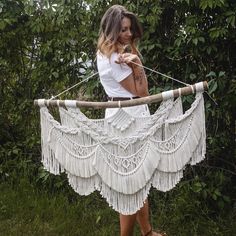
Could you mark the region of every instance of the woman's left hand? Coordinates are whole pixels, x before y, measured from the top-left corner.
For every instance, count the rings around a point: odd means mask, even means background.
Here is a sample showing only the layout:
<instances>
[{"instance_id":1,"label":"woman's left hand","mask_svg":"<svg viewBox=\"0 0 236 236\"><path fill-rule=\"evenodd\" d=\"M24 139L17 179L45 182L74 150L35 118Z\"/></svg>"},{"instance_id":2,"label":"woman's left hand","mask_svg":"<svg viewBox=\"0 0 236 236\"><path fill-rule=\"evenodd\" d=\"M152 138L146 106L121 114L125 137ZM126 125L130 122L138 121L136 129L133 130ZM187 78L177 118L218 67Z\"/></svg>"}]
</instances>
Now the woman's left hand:
<instances>
[{"instance_id":1,"label":"woman's left hand","mask_svg":"<svg viewBox=\"0 0 236 236\"><path fill-rule=\"evenodd\" d=\"M115 62L119 64L125 63L129 66L131 67L132 62L135 62L136 63L140 61L139 57L135 54L129 53L122 53L124 54L119 54L118 57L118 61Z\"/></svg>"}]
</instances>

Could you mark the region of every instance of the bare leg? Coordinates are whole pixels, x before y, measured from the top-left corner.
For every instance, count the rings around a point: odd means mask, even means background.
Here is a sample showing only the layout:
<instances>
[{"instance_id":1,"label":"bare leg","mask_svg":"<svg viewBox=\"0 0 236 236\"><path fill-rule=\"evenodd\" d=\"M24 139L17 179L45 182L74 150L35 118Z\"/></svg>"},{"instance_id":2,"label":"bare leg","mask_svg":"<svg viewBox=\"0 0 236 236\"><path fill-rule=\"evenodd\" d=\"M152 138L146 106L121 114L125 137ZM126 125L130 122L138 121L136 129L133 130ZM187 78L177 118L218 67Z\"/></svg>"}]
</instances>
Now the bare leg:
<instances>
[{"instance_id":1,"label":"bare leg","mask_svg":"<svg viewBox=\"0 0 236 236\"><path fill-rule=\"evenodd\" d=\"M143 207L137 212L136 219L141 229L142 234L144 235L151 230L151 226L149 220L149 209L148 200L146 200Z\"/></svg>"},{"instance_id":2,"label":"bare leg","mask_svg":"<svg viewBox=\"0 0 236 236\"><path fill-rule=\"evenodd\" d=\"M131 215L124 215L120 214L120 231L121 231L120 235L123 236L132 236L135 222L137 220L138 223L141 229L141 231L142 235L151 236L164 236L164 234L157 233L153 231L151 225L149 221L149 209L148 200L146 200L143 207L135 214Z\"/></svg>"},{"instance_id":3,"label":"bare leg","mask_svg":"<svg viewBox=\"0 0 236 236\"><path fill-rule=\"evenodd\" d=\"M148 200L146 200L143 207L137 212L136 219L141 229L141 231L142 235L151 236L162 236L162 234L157 233L153 231L152 232L152 227L149 220L149 207Z\"/></svg>"},{"instance_id":4,"label":"bare leg","mask_svg":"<svg viewBox=\"0 0 236 236\"><path fill-rule=\"evenodd\" d=\"M136 220L136 214L130 215L124 215L120 214L120 232L121 230L120 235L123 236L132 236L133 234L134 225Z\"/></svg>"}]
</instances>

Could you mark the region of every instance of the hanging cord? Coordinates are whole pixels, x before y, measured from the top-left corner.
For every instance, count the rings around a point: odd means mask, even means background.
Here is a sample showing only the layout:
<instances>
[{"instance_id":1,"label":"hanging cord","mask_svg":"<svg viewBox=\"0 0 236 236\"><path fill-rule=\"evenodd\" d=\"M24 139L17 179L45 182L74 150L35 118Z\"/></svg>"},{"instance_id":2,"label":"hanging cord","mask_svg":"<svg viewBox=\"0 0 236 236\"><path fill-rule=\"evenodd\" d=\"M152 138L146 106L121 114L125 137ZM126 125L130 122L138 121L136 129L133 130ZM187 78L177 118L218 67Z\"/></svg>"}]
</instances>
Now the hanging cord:
<instances>
[{"instance_id":1,"label":"hanging cord","mask_svg":"<svg viewBox=\"0 0 236 236\"><path fill-rule=\"evenodd\" d=\"M52 100L58 97L66 92L67 92L73 88L83 83L84 82L88 81L88 80L98 74L98 72L95 73L79 82L76 84L68 88L55 96L53 96L48 100Z\"/></svg>"},{"instance_id":2,"label":"hanging cord","mask_svg":"<svg viewBox=\"0 0 236 236\"><path fill-rule=\"evenodd\" d=\"M178 82L187 86L191 86L191 85L181 81L169 76L157 71L147 67L139 64L132 61L131 62L132 64L142 67L148 70L157 74L159 74L172 80ZM217 106L218 104L217 103L207 91L204 91L208 96L215 104Z\"/></svg>"},{"instance_id":3,"label":"hanging cord","mask_svg":"<svg viewBox=\"0 0 236 236\"><path fill-rule=\"evenodd\" d=\"M188 86L189 86L191 85L184 82L181 81L169 76L162 73L154 70L145 66L139 64L132 61L131 62L131 63L144 68L148 70L157 74L159 74L170 79L185 85Z\"/></svg>"},{"instance_id":4,"label":"hanging cord","mask_svg":"<svg viewBox=\"0 0 236 236\"><path fill-rule=\"evenodd\" d=\"M98 74L98 72L95 73L79 82L76 84L68 88L55 96L53 96L48 100L52 100L67 92L77 86L83 83L84 82L88 81L88 80ZM179 80L175 79L174 78L159 72L147 67L136 63L132 61L130 62L132 63L139 66L144 68L152 72L156 73L173 80L178 82L187 86L192 86Z\"/></svg>"},{"instance_id":5,"label":"hanging cord","mask_svg":"<svg viewBox=\"0 0 236 236\"><path fill-rule=\"evenodd\" d=\"M204 91L208 96L215 104L217 107L218 105L218 104L207 91Z\"/></svg>"},{"instance_id":6,"label":"hanging cord","mask_svg":"<svg viewBox=\"0 0 236 236\"><path fill-rule=\"evenodd\" d=\"M172 80L180 83L186 86L190 86L191 88L191 85L176 79L170 76L166 75L162 73L147 67L139 64L132 61L131 62L132 64L142 67L145 69L146 69L157 74L159 74ZM73 88L81 84L86 81L87 81L91 78L98 74L98 72L95 72L95 73L79 82L76 84L63 91L57 95L56 96L52 96L49 100L52 100L58 97L66 92L67 92ZM210 95L207 91L204 91L215 104L215 105L219 105L216 102Z\"/></svg>"}]
</instances>

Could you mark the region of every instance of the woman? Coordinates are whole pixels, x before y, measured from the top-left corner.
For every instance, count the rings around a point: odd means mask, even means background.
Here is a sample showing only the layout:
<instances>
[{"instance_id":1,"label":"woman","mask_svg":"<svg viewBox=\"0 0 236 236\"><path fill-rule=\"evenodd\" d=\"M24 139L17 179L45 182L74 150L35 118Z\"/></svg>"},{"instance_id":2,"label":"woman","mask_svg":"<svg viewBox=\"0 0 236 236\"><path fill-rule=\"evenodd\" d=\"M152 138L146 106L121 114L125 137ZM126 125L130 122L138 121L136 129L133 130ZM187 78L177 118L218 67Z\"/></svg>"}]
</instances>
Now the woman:
<instances>
[{"instance_id":1,"label":"woman","mask_svg":"<svg viewBox=\"0 0 236 236\"><path fill-rule=\"evenodd\" d=\"M109 100L118 101L133 99L140 97L148 96L148 84L144 69L138 65L142 65L136 45L137 41L142 36L142 31L138 21L135 15L127 10L122 6L118 5L114 5L107 10L101 21L98 43L97 62L98 70L101 82L104 88ZM148 201L146 200L143 207L139 211L132 215L124 215L120 214L120 224L121 236L127 236L132 235L135 222L136 220L140 226L141 230L143 236L162 236L162 234L154 232L149 221L149 210ZM125 108L126 112L131 113L134 115L149 115L149 111L147 105L140 105L140 106ZM106 110L105 116L108 117L114 114L117 110L117 108L107 109ZM131 53L125 52L126 47L131 47Z\"/></svg>"}]
</instances>

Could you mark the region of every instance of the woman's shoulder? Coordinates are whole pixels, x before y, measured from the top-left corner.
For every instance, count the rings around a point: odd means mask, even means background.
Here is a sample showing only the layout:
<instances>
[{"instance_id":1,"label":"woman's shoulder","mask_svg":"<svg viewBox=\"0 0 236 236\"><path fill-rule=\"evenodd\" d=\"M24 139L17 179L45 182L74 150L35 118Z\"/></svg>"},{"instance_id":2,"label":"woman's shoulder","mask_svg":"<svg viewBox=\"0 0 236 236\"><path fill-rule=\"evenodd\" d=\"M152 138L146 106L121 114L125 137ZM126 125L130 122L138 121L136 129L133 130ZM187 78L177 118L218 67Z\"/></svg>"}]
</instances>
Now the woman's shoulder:
<instances>
[{"instance_id":1,"label":"woman's shoulder","mask_svg":"<svg viewBox=\"0 0 236 236\"><path fill-rule=\"evenodd\" d=\"M96 55L97 59L97 63L99 64L104 63L106 63L110 60L105 56L107 55L105 55L99 51L97 51Z\"/></svg>"},{"instance_id":2,"label":"woman's shoulder","mask_svg":"<svg viewBox=\"0 0 236 236\"><path fill-rule=\"evenodd\" d=\"M118 56L118 53L117 52L113 52L110 57L109 57L101 52L101 51L98 50L97 53L97 60L100 61L108 61L109 63L113 63L117 60Z\"/></svg>"}]
</instances>

